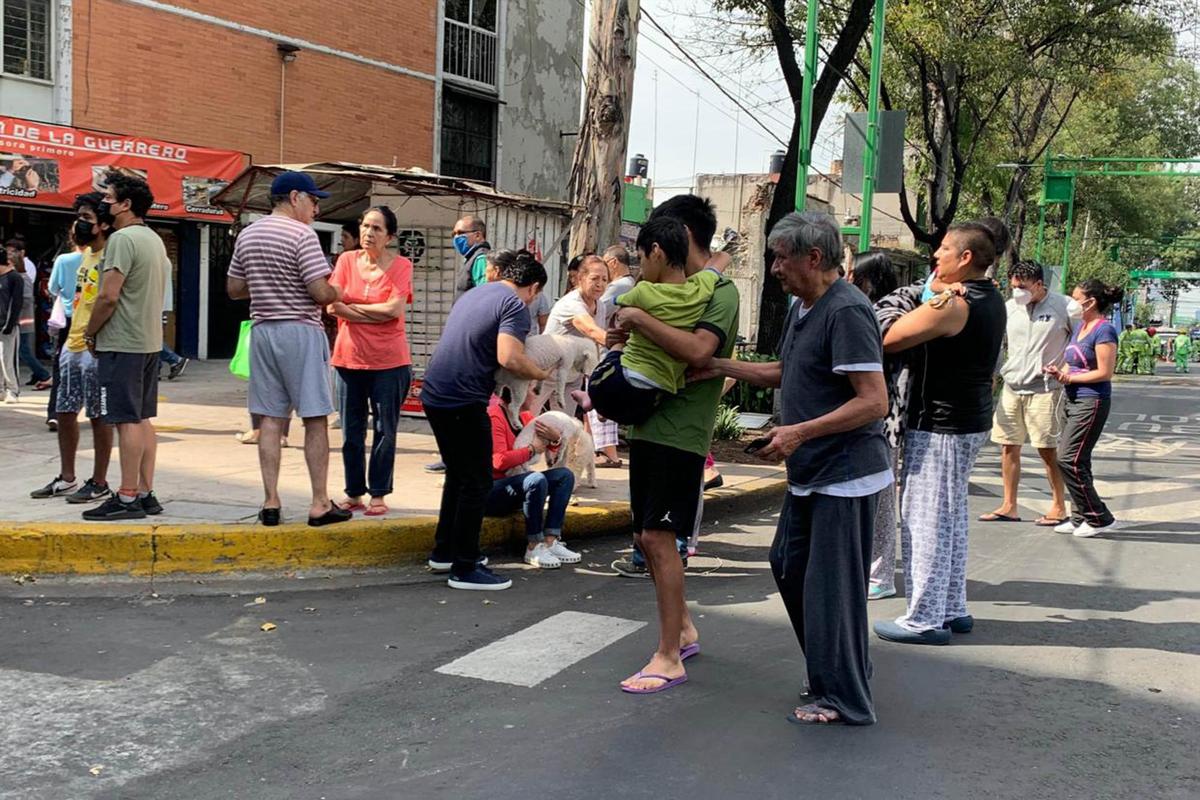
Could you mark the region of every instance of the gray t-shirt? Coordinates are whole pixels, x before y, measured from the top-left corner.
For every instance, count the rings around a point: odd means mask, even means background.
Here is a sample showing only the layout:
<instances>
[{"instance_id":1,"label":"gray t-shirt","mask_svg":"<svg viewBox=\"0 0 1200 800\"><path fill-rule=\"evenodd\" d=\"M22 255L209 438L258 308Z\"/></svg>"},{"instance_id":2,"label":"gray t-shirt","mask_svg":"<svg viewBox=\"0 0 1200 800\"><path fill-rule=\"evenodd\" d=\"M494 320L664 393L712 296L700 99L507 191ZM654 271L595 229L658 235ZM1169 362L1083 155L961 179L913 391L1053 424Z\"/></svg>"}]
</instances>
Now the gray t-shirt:
<instances>
[{"instance_id":1,"label":"gray t-shirt","mask_svg":"<svg viewBox=\"0 0 1200 800\"><path fill-rule=\"evenodd\" d=\"M836 281L802 316L800 302L794 304L786 320L784 333L778 350L782 364L781 399L782 424L790 425L818 418L844 405L856 395L847 373L882 370L883 357L881 336L875 313L865 295L846 281ZM891 466L881 421L874 421L856 429L807 441L786 460L789 484L813 489L886 473Z\"/></svg>"},{"instance_id":2,"label":"gray t-shirt","mask_svg":"<svg viewBox=\"0 0 1200 800\"><path fill-rule=\"evenodd\" d=\"M578 289L566 294L555 303L551 310L544 333L548 335L568 335L586 337L584 333L577 330L572 323L573 318L581 314L591 316L599 327L603 329L607 328L609 316L613 305L602 300L598 301L595 315L590 312Z\"/></svg>"},{"instance_id":3,"label":"gray t-shirt","mask_svg":"<svg viewBox=\"0 0 1200 800\"><path fill-rule=\"evenodd\" d=\"M530 335L536 335L540 333L540 325L539 318L544 315L549 316L552 306L552 304L545 292L540 292L528 307L530 319Z\"/></svg>"},{"instance_id":4,"label":"gray t-shirt","mask_svg":"<svg viewBox=\"0 0 1200 800\"><path fill-rule=\"evenodd\" d=\"M1060 387L1057 381L1048 380L1043 371L1044 366L1061 361L1072 332L1073 323L1070 312L1068 297L1050 291L1040 303L1022 306L1010 299L1005 306L1007 315L1006 332L1008 354L1000 372L1006 386L1016 394L1032 394L1047 393Z\"/></svg>"}]
</instances>

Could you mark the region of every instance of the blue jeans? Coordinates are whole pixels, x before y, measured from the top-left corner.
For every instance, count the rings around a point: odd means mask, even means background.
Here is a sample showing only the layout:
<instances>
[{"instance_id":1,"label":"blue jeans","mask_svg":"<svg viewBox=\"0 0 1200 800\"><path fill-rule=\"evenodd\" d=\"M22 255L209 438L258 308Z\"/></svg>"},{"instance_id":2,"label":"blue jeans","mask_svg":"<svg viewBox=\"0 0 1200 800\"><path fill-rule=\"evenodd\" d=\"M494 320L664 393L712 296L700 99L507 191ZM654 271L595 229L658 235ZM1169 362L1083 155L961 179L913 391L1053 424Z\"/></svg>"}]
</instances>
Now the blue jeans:
<instances>
[{"instance_id":1,"label":"blue jeans","mask_svg":"<svg viewBox=\"0 0 1200 800\"><path fill-rule=\"evenodd\" d=\"M544 471L496 479L486 501L485 516L506 516L521 508L526 519L526 534L530 544L542 541L547 533L556 537L561 536L567 507L573 492L575 480L573 473L567 468L560 467ZM548 496L549 508L545 508Z\"/></svg>"},{"instance_id":2,"label":"blue jeans","mask_svg":"<svg viewBox=\"0 0 1200 800\"><path fill-rule=\"evenodd\" d=\"M407 365L383 370L357 370L338 367L338 372L345 384L346 398L342 417L343 445L342 451L347 497L358 497L369 493L371 497L384 497L392 492L396 449L395 441L401 406L411 384L411 368ZM365 448L368 407L373 418L373 437L368 467Z\"/></svg>"},{"instance_id":3,"label":"blue jeans","mask_svg":"<svg viewBox=\"0 0 1200 800\"><path fill-rule=\"evenodd\" d=\"M33 346L36 334L33 330L28 333L22 331L19 340L19 360L31 370L32 378L38 381L43 381L51 377L51 373L47 369L35 356Z\"/></svg>"},{"instance_id":4,"label":"blue jeans","mask_svg":"<svg viewBox=\"0 0 1200 800\"><path fill-rule=\"evenodd\" d=\"M183 360L182 357L177 354L164 343L159 355L161 361L165 363L169 366L173 366Z\"/></svg>"}]
</instances>

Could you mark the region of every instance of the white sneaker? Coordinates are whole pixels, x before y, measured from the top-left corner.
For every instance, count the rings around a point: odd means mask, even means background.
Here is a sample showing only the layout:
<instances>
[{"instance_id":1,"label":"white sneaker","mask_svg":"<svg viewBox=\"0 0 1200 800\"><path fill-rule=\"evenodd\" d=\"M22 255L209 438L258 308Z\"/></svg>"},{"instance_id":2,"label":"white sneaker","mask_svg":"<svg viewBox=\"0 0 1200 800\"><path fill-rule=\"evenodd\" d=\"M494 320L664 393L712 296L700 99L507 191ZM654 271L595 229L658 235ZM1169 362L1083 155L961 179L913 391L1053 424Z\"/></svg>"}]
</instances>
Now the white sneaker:
<instances>
[{"instance_id":1,"label":"white sneaker","mask_svg":"<svg viewBox=\"0 0 1200 800\"><path fill-rule=\"evenodd\" d=\"M18 396L14 393L10 391L5 392L4 403L9 404L15 404L19 402Z\"/></svg>"},{"instance_id":2,"label":"white sneaker","mask_svg":"<svg viewBox=\"0 0 1200 800\"><path fill-rule=\"evenodd\" d=\"M1114 521L1105 526L1093 526L1086 522L1083 523L1072 532L1074 536L1080 538L1090 538L1103 533L1115 530L1118 522Z\"/></svg>"},{"instance_id":3,"label":"white sneaker","mask_svg":"<svg viewBox=\"0 0 1200 800\"><path fill-rule=\"evenodd\" d=\"M555 569L561 567L562 562L551 551L544 543L539 543L531 550L527 550L524 557L525 563L543 569Z\"/></svg>"},{"instance_id":4,"label":"white sneaker","mask_svg":"<svg viewBox=\"0 0 1200 800\"><path fill-rule=\"evenodd\" d=\"M554 544L548 547L548 551L563 564L571 564L580 563L582 558L580 554L571 550L565 546L561 538L555 540Z\"/></svg>"},{"instance_id":5,"label":"white sneaker","mask_svg":"<svg viewBox=\"0 0 1200 800\"><path fill-rule=\"evenodd\" d=\"M1074 534L1076 530L1075 524L1069 519L1053 528L1054 532L1062 534Z\"/></svg>"}]
</instances>

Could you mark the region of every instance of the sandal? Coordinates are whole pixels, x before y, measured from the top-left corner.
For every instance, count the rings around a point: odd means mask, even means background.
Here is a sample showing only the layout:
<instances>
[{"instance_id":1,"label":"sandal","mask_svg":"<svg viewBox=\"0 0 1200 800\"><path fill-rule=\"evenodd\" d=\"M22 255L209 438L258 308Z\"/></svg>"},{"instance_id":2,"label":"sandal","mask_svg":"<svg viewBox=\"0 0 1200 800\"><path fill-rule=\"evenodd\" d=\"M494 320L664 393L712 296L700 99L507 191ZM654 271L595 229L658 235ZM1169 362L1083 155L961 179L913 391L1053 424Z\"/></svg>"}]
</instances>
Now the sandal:
<instances>
[{"instance_id":1,"label":"sandal","mask_svg":"<svg viewBox=\"0 0 1200 800\"><path fill-rule=\"evenodd\" d=\"M977 518L979 522L1004 522L1008 523L1015 522L1021 522L1021 517L1008 515L993 512L991 513L984 514Z\"/></svg>"},{"instance_id":2,"label":"sandal","mask_svg":"<svg viewBox=\"0 0 1200 800\"><path fill-rule=\"evenodd\" d=\"M623 461L619 459L612 459L604 455L603 460L596 461L596 468L602 468L619 469L623 467Z\"/></svg>"},{"instance_id":3,"label":"sandal","mask_svg":"<svg viewBox=\"0 0 1200 800\"><path fill-rule=\"evenodd\" d=\"M1068 521L1070 517L1055 518L1044 515L1035 521L1034 524L1041 527L1054 527Z\"/></svg>"},{"instance_id":4,"label":"sandal","mask_svg":"<svg viewBox=\"0 0 1200 800\"><path fill-rule=\"evenodd\" d=\"M363 512L365 516L373 517L386 515L389 511L389 507L384 503L377 503L372 502Z\"/></svg>"},{"instance_id":5,"label":"sandal","mask_svg":"<svg viewBox=\"0 0 1200 800\"><path fill-rule=\"evenodd\" d=\"M676 678L671 678L667 676L653 673L647 673L639 671L629 680L648 679L663 681L661 685L645 688L637 688L620 685L621 691L632 694L649 694L661 692L678 685L687 681L688 677L686 673Z\"/></svg>"},{"instance_id":6,"label":"sandal","mask_svg":"<svg viewBox=\"0 0 1200 800\"><path fill-rule=\"evenodd\" d=\"M366 512L367 508L361 501L353 502L348 498L334 505L339 509L353 513L356 512Z\"/></svg>"},{"instance_id":7,"label":"sandal","mask_svg":"<svg viewBox=\"0 0 1200 800\"><path fill-rule=\"evenodd\" d=\"M789 722L798 725L814 725L845 724L840 715L835 709L822 706L817 703L812 703L797 708L786 717Z\"/></svg>"}]
</instances>

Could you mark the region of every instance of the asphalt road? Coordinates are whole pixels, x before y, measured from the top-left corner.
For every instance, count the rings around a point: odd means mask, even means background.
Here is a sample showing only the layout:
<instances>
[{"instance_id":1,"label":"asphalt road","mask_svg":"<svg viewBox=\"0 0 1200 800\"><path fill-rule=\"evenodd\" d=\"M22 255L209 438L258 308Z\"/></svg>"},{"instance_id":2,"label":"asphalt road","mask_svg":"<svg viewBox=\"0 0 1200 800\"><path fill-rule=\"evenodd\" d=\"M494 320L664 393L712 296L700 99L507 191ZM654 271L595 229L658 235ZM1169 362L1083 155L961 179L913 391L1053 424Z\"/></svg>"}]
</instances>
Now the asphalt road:
<instances>
[{"instance_id":1,"label":"asphalt road","mask_svg":"<svg viewBox=\"0 0 1200 800\"><path fill-rule=\"evenodd\" d=\"M977 629L944 648L915 648L872 640L878 724L869 728L797 728L784 721L803 680L803 663L765 563L776 511L772 506L731 519L710 519L687 581L704 651L689 663L690 682L658 696L620 694L616 683L643 664L654 643L651 583L615 577L608 566L627 545L623 537L588 541L581 569L539 573L509 561L516 587L501 593L455 592L416 569L345 575L264 576L222 581L9 583L0 595L0 692L5 700L0 742L0 797L27 798L612 798L1194 798L1200 796L1200 681L1200 386L1123 383L1096 466L1126 527L1105 538L1078 540L1024 524L973 525L969 595ZM980 459L969 500L974 515L992 509L998 489L998 452L989 448ZM1023 489L1026 519L1045 506L1044 480L1031 468ZM869 604L873 620L895 617L904 602L899 597Z\"/></svg>"}]
</instances>

